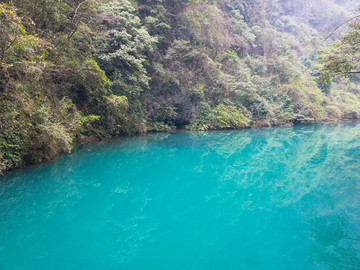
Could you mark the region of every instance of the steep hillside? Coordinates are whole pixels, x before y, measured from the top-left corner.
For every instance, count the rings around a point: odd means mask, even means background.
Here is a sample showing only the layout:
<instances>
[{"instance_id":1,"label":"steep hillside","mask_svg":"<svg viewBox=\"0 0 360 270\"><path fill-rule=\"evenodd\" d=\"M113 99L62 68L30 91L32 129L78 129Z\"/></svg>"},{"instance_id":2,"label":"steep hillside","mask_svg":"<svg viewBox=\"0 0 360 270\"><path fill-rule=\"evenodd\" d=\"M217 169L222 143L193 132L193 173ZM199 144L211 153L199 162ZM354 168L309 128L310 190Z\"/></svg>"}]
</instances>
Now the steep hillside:
<instances>
[{"instance_id":1,"label":"steep hillside","mask_svg":"<svg viewBox=\"0 0 360 270\"><path fill-rule=\"evenodd\" d=\"M282 0L117 0L95 1L13 0L0 3L0 172L6 169L48 160L63 152L70 151L76 143L94 138L102 139L151 131L164 131L178 127L196 130L228 129L291 124L299 122L355 120L360 119L359 86L353 82L339 79L334 83L317 82L316 50L325 34L355 12L354 0L322 0L318 1Z\"/></svg>"}]
</instances>

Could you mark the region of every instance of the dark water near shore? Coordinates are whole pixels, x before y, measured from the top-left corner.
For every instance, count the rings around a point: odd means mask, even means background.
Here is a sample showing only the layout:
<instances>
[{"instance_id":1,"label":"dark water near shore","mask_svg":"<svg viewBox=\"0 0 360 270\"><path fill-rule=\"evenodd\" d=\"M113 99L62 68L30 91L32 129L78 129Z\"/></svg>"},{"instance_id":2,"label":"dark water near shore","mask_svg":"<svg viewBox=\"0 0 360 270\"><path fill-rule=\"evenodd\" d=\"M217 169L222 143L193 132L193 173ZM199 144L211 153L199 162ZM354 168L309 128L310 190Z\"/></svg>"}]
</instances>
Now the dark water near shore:
<instances>
[{"instance_id":1,"label":"dark water near shore","mask_svg":"<svg viewBox=\"0 0 360 270\"><path fill-rule=\"evenodd\" d=\"M78 269L155 269L275 269L360 269L360 124L346 124L337 126L304 126L228 132L156 134L81 147L73 153L48 164L14 172L0 178L0 270L24 269L29 270Z\"/></svg>"}]
</instances>

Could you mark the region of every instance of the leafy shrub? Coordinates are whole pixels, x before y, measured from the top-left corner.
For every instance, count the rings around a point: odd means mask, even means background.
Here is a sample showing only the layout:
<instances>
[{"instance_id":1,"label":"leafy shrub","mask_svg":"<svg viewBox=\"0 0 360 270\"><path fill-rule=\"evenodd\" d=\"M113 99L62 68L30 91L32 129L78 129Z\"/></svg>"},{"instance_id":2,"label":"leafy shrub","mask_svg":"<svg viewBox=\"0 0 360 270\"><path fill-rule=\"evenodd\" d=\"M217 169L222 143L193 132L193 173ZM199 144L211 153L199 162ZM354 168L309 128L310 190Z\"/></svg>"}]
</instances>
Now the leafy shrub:
<instances>
[{"instance_id":1,"label":"leafy shrub","mask_svg":"<svg viewBox=\"0 0 360 270\"><path fill-rule=\"evenodd\" d=\"M243 128L249 126L249 119L247 119L241 111L234 106L229 106L221 104L212 109L208 106L206 104L202 104L199 109L200 110L197 116L194 121L190 124L190 128L194 130L200 130L205 131L203 130L226 129L234 129Z\"/></svg>"}]
</instances>

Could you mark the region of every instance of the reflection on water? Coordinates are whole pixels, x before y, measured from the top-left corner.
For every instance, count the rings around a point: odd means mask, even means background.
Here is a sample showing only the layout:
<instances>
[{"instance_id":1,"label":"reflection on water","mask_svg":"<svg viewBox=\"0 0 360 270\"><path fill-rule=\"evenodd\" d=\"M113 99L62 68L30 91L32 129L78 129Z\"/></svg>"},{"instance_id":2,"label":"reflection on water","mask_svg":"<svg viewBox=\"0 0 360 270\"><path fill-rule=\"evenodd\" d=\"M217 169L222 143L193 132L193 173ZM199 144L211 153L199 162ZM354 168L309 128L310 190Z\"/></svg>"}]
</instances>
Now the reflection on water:
<instances>
[{"instance_id":1,"label":"reflection on water","mask_svg":"<svg viewBox=\"0 0 360 270\"><path fill-rule=\"evenodd\" d=\"M340 269L344 270L349 269L359 269L360 265L360 259L359 255L360 245L360 239L352 238L352 235L359 236L359 231L356 233L352 232L353 228L349 228L346 219L340 216L339 220L332 220L324 218L315 218L310 222L311 228L311 237L315 240L315 245L312 251L311 258L311 262L316 265L322 265L327 267L327 269Z\"/></svg>"},{"instance_id":2,"label":"reflection on water","mask_svg":"<svg viewBox=\"0 0 360 270\"><path fill-rule=\"evenodd\" d=\"M0 179L0 269L360 269L360 125L348 124L335 126L307 126L226 132L158 134L121 139L117 141L81 147L73 153L51 163L12 173Z\"/></svg>"}]
</instances>

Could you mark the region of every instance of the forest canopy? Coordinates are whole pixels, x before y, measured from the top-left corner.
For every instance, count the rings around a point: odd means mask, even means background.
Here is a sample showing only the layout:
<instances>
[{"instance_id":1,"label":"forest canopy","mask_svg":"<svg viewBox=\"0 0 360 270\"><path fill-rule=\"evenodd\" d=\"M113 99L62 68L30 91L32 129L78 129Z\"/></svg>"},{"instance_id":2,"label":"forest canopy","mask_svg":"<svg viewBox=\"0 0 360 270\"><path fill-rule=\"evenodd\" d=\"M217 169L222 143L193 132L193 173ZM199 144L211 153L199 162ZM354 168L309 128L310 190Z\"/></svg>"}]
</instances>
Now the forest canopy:
<instances>
[{"instance_id":1,"label":"forest canopy","mask_svg":"<svg viewBox=\"0 0 360 270\"><path fill-rule=\"evenodd\" d=\"M359 88L357 77L338 76L331 82L330 77L358 72L359 63L359 23L352 21L349 32L321 53L319 67L316 50L326 33L354 15L352 0L321 0L317 1L283 0L105 0L13 0L0 3L0 172L10 168L46 161L63 152L69 152L77 143L95 139L100 140L125 135L182 128L197 130L230 129L279 125L290 125L301 122L355 120L360 118Z\"/></svg>"},{"instance_id":2,"label":"forest canopy","mask_svg":"<svg viewBox=\"0 0 360 270\"><path fill-rule=\"evenodd\" d=\"M351 18L344 23L350 28L348 32L342 35L340 39L335 42L331 43L329 47L319 52L320 56L320 71L322 72L321 77L324 81L329 81L335 78L340 78L342 77L356 79L354 75L360 73L360 15ZM345 24L343 23L333 30L331 34L335 32L339 28Z\"/></svg>"}]
</instances>

